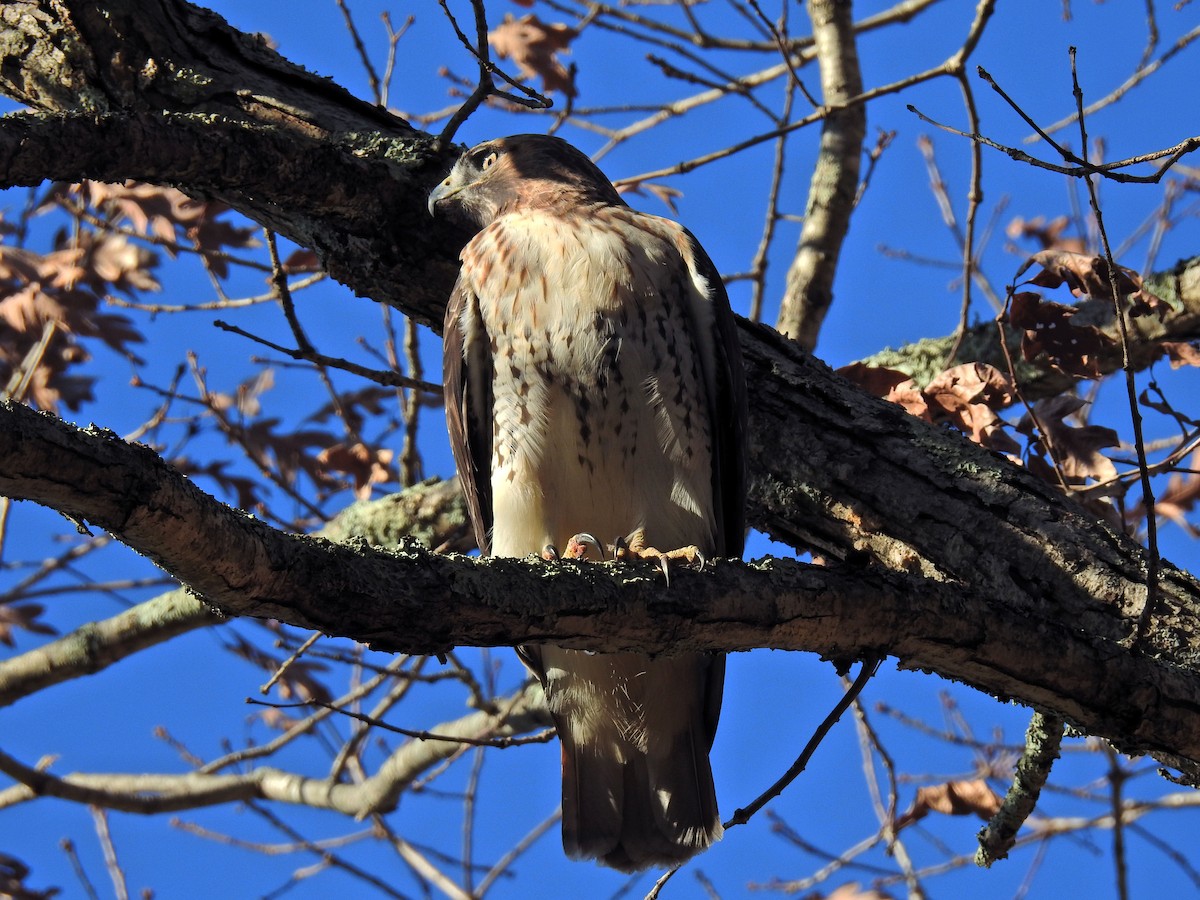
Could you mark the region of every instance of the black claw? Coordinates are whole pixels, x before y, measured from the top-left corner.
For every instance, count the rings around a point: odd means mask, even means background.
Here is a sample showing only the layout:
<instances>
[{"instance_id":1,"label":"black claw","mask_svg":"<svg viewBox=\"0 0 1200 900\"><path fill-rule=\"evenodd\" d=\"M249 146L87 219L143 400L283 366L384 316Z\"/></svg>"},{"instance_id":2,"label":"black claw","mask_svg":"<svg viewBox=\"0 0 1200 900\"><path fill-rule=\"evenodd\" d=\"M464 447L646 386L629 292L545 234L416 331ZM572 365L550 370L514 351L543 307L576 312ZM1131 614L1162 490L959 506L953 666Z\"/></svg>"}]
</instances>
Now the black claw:
<instances>
[{"instance_id":1,"label":"black claw","mask_svg":"<svg viewBox=\"0 0 1200 900\"><path fill-rule=\"evenodd\" d=\"M696 558L698 561L698 571L703 571L707 561L705 556L701 551L697 550L696 554Z\"/></svg>"},{"instance_id":2,"label":"black claw","mask_svg":"<svg viewBox=\"0 0 1200 900\"><path fill-rule=\"evenodd\" d=\"M666 556L659 556L659 563L665 577L666 586L670 588L670 577L668 560Z\"/></svg>"},{"instance_id":3,"label":"black claw","mask_svg":"<svg viewBox=\"0 0 1200 900\"><path fill-rule=\"evenodd\" d=\"M560 559L560 555L556 547L552 544L546 544L542 550L542 559L549 561L556 561Z\"/></svg>"},{"instance_id":4,"label":"black claw","mask_svg":"<svg viewBox=\"0 0 1200 900\"><path fill-rule=\"evenodd\" d=\"M584 532L576 534L572 539L575 542L595 549L602 562L605 557L605 552L604 548L592 534Z\"/></svg>"}]
</instances>

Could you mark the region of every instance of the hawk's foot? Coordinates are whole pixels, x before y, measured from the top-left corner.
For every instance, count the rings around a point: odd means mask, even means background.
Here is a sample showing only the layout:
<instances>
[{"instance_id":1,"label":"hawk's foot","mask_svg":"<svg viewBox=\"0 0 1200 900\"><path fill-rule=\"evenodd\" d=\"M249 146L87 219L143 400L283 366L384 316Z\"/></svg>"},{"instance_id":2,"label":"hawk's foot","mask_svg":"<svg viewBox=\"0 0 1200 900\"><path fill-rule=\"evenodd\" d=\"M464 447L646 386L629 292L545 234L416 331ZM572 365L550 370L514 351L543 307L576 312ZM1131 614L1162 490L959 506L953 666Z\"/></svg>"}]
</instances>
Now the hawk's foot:
<instances>
[{"instance_id":1,"label":"hawk's foot","mask_svg":"<svg viewBox=\"0 0 1200 900\"><path fill-rule=\"evenodd\" d=\"M697 564L702 570L707 559L701 550L694 544L666 551L646 546L644 530L640 528L626 536L617 538L611 548L614 558L619 560L634 559L682 560L690 564Z\"/></svg>"},{"instance_id":2,"label":"hawk's foot","mask_svg":"<svg viewBox=\"0 0 1200 900\"><path fill-rule=\"evenodd\" d=\"M692 545L665 551L646 545L644 530L640 528L626 536L617 538L612 547L613 558L618 560L637 559L657 559L668 583L670 579L669 566L670 561L682 560L689 564L697 565L699 569L703 569L706 559L702 551L696 546Z\"/></svg>"}]
</instances>

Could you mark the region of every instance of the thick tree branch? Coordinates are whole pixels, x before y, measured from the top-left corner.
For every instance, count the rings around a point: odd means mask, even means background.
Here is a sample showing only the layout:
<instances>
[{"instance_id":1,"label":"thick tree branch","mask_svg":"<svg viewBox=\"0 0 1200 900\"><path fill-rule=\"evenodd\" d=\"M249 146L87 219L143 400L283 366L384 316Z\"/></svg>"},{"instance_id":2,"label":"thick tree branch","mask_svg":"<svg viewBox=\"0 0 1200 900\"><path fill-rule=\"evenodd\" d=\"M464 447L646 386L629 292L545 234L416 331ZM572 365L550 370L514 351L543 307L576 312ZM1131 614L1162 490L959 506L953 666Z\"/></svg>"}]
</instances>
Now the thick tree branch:
<instances>
[{"instance_id":1,"label":"thick tree branch","mask_svg":"<svg viewBox=\"0 0 1200 900\"><path fill-rule=\"evenodd\" d=\"M1200 664L1197 659L1200 588L1187 574L1168 567L1164 574L1164 608L1144 649L1126 647L1138 611L1136 570L1141 548L1082 515L1049 491L1016 490L1026 474L981 451L964 464L982 467L1014 519L1057 520L1059 531L1073 527L1074 544L1056 547L1027 538L981 542L976 550L961 536L959 551L990 576L966 582L926 564L911 550L909 573L860 566L813 567L786 560L767 560L751 565L721 561L702 572L676 570L668 589L655 568L439 556L410 543L396 553L281 533L208 497L143 446L130 445L103 431L82 431L18 405L0 404L0 492L36 501L109 530L227 613L270 617L394 650L434 652L457 644L508 645L553 637L557 644L595 650L804 649L840 660L887 652L911 667L932 669L1000 696L1012 696L1060 715L1129 749L1149 749L1200 762ZM958 441L896 411L935 444ZM984 499L964 487L969 507ZM878 433L897 429L892 421L875 426Z\"/></svg>"},{"instance_id":2,"label":"thick tree branch","mask_svg":"<svg viewBox=\"0 0 1200 900\"><path fill-rule=\"evenodd\" d=\"M448 225L430 221L424 199L460 151L437 148L431 136L413 129L405 121L284 59L257 36L241 35L215 14L178 0L46 1L4 4L0 50L0 91L31 106L37 113L0 119L0 182L7 186L86 178L118 182L130 178L178 186L195 196L221 200L282 235L315 250L329 273L361 294L389 303L404 297L407 311L427 324L436 324L458 265L448 247L464 239Z\"/></svg>"},{"instance_id":3,"label":"thick tree branch","mask_svg":"<svg viewBox=\"0 0 1200 900\"><path fill-rule=\"evenodd\" d=\"M160 595L107 619L88 623L56 640L0 662L0 708L58 683L93 674L128 656L198 628L220 623L222 619L185 589L177 589Z\"/></svg>"},{"instance_id":4,"label":"thick tree branch","mask_svg":"<svg viewBox=\"0 0 1200 900\"><path fill-rule=\"evenodd\" d=\"M282 535L221 506L166 469L154 455L102 434L83 434L20 409L4 409L0 463L5 493L36 500L109 529L230 613L272 616L393 648L435 649L455 643L502 644L552 635L561 643L598 649L773 646L811 649L840 659L878 651L1041 707L1123 742L1200 758L1193 625L1200 590L1188 574L1165 567L1162 611L1141 653L1124 647L1144 596L1144 549L1085 514L1021 470L856 391L772 331L743 325L742 335L752 396L750 521L782 539L852 563L839 569L813 569L778 561L751 568L723 564L702 575L680 571L668 592L652 574L566 566L548 580L541 566L505 560L476 564L410 549L396 555ZM332 274L358 291L436 323L451 283L462 235L431 227L424 211L425 189L443 173L452 153L434 155L431 138L290 64L178 0L64 3L6 5L5 18L37 7L46 36L1 45L0 87L54 115L10 117L0 122L0 177L7 185L59 178L143 178L218 197L279 232L317 249ZM19 70L22 84L3 80Z\"/></svg>"},{"instance_id":5,"label":"thick tree branch","mask_svg":"<svg viewBox=\"0 0 1200 900\"><path fill-rule=\"evenodd\" d=\"M812 22L825 106L835 108L823 121L821 139L812 176L798 248L788 271L786 287L778 319L778 328L809 351L816 347L819 332L832 301L833 282L843 242L848 231L857 189L866 124L866 107L861 104L842 107L845 102L862 93L863 87L849 0L810 0L806 7Z\"/></svg>"},{"instance_id":6,"label":"thick tree branch","mask_svg":"<svg viewBox=\"0 0 1200 900\"><path fill-rule=\"evenodd\" d=\"M65 681L90 675L142 650L187 632L225 621L185 588L163 593L107 619L90 622L56 640L7 659L0 660L0 707ZM462 552L474 548L474 540L457 480L431 479L377 500L354 503L317 532L317 536L341 543L356 539L374 546L390 547L412 538L430 547Z\"/></svg>"},{"instance_id":7,"label":"thick tree branch","mask_svg":"<svg viewBox=\"0 0 1200 900\"><path fill-rule=\"evenodd\" d=\"M1146 289L1164 301L1165 308L1161 318L1157 313L1129 319L1130 365L1139 372L1162 357L1161 341L1191 341L1200 339L1200 257L1179 261L1173 268L1151 274L1145 280ZM944 369L957 336L931 338L895 349L887 349L861 360L863 364L900 370L912 376L919 386L925 386ZM1094 325L1114 342L1096 356L1100 373L1109 374L1122 370L1122 358L1111 298L1087 298L1077 304L1078 311L1072 321L1076 325ZM1017 378L1026 399L1034 400L1062 393L1077 383L1077 379L1045 366L1024 362L1019 355L1015 358ZM1006 372L1007 366L994 321L986 321L968 329L956 355L957 360L986 362ZM1009 347L1020 347L1021 333L1011 328L1008 333Z\"/></svg>"},{"instance_id":8,"label":"thick tree branch","mask_svg":"<svg viewBox=\"0 0 1200 900\"><path fill-rule=\"evenodd\" d=\"M0 182L5 186L39 184L47 180L76 181L84 178L119 182L129 179L179 187L194 196L222 201L282 235L315 250L329 274L361 293L396 304L403 297L405 311L425 323L440 326L442 309L458 264L445 247L463 243L463 235L431 220L424 203L430 188L449 166L449 155L435 155L428 138L382 132L311 134L273 124L252 123L209 113L149 112L16 114L0 118ZM444 291L430 292L430 283L444 286Z\"/></svg>"}]
</instances>

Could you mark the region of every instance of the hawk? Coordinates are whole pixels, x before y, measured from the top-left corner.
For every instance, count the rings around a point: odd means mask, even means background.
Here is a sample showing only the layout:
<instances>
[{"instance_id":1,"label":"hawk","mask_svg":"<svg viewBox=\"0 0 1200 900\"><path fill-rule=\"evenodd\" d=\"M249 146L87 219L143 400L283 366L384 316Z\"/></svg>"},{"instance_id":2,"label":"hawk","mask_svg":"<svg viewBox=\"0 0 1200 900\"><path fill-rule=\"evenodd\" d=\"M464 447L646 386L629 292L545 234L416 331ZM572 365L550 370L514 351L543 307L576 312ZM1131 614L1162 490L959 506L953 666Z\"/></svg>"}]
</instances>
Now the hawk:
<instances>
[{"instance_id":1,"label":"hawk","mask_svg":"<svg viewBox=\"0 0 1200 900\"><path fill-rule=\"evenodd\" d=\"M744 537L744 380L734 321L719 274L692 234L673 221L632 210L589 158L560 138L519 134L480 144L463 154L428 200L431 213L447 211L479 229L461 253L461 270L447 309L444 332L444 385L451 444L481 552L513 557L596 543L589 535L631 535L622 551L648 544L719 556L741 556ZM623 871L679 864L720 838L722 830L708 756L717 726L724 673L724 656L693 652L657 657L636 653L588 653L545 644L519 647L520 656L541 681L562 744L564 849L572 858L592 858Z\"/></svg>"}]
</instances>

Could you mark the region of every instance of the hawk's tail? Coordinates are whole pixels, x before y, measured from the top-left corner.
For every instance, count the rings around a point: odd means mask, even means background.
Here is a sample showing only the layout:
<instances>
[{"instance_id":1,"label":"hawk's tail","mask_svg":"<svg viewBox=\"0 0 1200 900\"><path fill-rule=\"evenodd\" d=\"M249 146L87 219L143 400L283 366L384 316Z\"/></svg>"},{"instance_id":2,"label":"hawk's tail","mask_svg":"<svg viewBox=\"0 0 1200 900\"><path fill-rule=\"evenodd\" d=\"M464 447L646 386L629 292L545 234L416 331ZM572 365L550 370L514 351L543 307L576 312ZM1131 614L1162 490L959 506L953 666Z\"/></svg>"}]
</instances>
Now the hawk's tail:
<instances>
[{"instance_id":1,"label":"hawk's tail","mask_svg":"<svg viewBox=\"0 0 1200 900\"><path fill-rule=\"evenodd\" d=\"M603 864L627 872L653 867L675 867L721 838L722 830L708 754L710 740L696 727L670 737L656 734L646 752L626 744L620 748L624 759L614 753L615 747L577 746L568 729L560 727L563 757L563 843L567 854L574 858L595 858Z\"/></svg>"}]
</instances>

